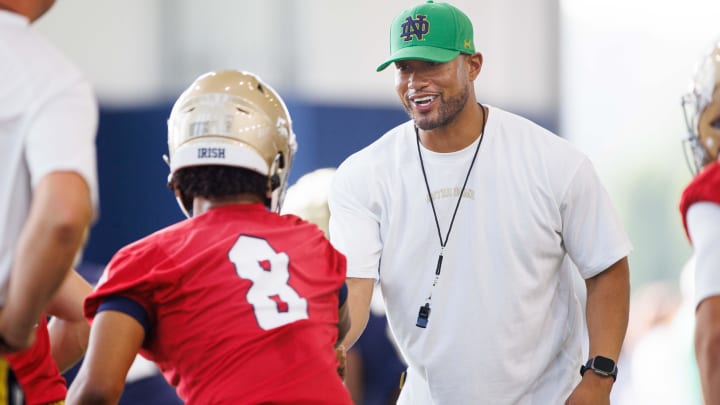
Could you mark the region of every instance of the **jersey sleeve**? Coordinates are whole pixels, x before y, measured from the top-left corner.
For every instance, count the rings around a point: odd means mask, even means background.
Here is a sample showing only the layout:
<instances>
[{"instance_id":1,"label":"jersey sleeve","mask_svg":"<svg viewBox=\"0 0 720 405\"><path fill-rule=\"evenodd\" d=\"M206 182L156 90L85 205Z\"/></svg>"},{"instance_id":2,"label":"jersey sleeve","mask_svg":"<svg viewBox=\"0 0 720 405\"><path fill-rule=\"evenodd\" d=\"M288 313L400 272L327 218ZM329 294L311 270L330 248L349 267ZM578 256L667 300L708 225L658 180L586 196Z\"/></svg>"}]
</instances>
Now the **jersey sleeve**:
<instances>
[{"instance_id":1,"label":"jersey sleeve","mask_svg":"<svg viewBox=\"0 0 720 405\"><path fill-rule=\"evenodd\" d=\"M616 262L629 254L632 250L632 245L615 210L607 192L601 183L590 161L586 157L579 166L560 203L563 242L570 258L576 264L581 275L585 279L593 277L608 268Z\"/></svg>"},{"instance_id":2,"label":"jersey sleeve","mask_svg":"<svg viewBox=\"0 0 720 405\"><path fill-rule=\"evenodd\" d=\"M329 231L331 240L334 246L347 257L347 277L378 279L378 269L381 252L383 247L380 234L380 222L377 213L372 210L372 197L367 185L357 180L368 178L364 176L357 176L357 167L351 162L347 162L339 167L333 179L328 201L330 212Z\"/></svg>"},{"instance_id":3,"label":"jersey sleeve","mask_svg":"<svg viewBox=\"0 0 720 405\"><path fill-rule=\"evenodd\" d=\"M153 274L151 270L153 265L152 255L147 252L134 251L131 247L119 251L112 259L105 269L103 274L95 288L86 298L84 302L84 313L89 322L95 317L101 304L111 297L122 297L133 301L141 306L146 311L148 324L151 325L155 323L155 310L153 302Z\"/></svg>"},{"instance_id":4,"label":"jersey sleeve","mask_svg":"<svg viewBox=\"0 0 720 405\"><path fill-rule=\"evenodd\" d=\"M695 303L696 307L703 300L712 296L720 295L720 249L717 249L717 243L720 238L720 229L717 225L720 221L720 204L706 201L700 201L691 205L686 212L688 233L693 243L693 249L695 269L694 285Z\"/></svg>"},{"instance_id":5,"label":"jersey sleeve","mask_svg":"<svg viewBox=\"0 0 720 405\"><path fill-rule=\"evenodd\" d=\"M714 162L705 168L695 177L683 192L680 202L679 207L686 235L692 241L688 226L688 222L687 217L689 208L696 202L711 202L716 204L720 204L720 162Z\"/></svg>"}]
</instances>

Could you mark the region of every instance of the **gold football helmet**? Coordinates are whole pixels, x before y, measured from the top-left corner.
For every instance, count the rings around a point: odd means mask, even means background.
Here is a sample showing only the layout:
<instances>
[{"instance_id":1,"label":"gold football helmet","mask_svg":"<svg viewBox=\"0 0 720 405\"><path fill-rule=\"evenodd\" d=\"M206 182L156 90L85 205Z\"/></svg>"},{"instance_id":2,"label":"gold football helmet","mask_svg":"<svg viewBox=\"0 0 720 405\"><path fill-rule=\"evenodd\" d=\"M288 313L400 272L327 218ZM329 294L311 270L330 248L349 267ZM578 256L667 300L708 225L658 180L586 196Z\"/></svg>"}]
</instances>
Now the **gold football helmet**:
<instances>
[{"instance_id":1,"label":"gold football helmet","mask_svg":"<svg viewBox=\"0 0 720 405\"><path fill-rule=\"evenodd\" d=\"M286 190L289 173L297 147L289 113L283 101L277 93L257 76L246 71L224 70L211 72L200 76L182 93L173 106L168 123L168 140L169 156L166 160L170 167L170 176L183 167L206 165L224 165L245 168L267 176L269 189L272 193L270 208L279 213Z\"/></svg>"},{"instance_id":2,"label":"gold football helmet","mask_svg":"<svg viewBox=\"0 0 720 405\"><path fill-rule=\"evenodd\" d=\"M702 167L717 160L720 148L720 41L719 39L703 58L697 68L689 91L682 99L682 103L688 134L685 140L685 155L691 170L696 175Z\"/></svg>"}]
</instances>

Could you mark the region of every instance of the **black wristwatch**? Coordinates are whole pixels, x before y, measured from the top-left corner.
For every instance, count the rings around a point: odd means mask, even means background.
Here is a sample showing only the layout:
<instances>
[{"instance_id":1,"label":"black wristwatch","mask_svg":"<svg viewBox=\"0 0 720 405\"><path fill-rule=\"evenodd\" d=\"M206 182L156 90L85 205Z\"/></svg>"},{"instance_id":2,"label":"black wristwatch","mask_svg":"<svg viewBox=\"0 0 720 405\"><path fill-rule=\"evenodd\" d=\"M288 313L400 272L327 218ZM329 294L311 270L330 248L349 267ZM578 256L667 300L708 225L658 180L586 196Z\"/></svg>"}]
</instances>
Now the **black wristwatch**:
<instances>
[{"instance_id":1,"label":"black wristwatch","mask_svg":"<svg viewBox=\"0 0 720 405\"><path fill-rule=\"evenodd\" d=\"M581 376L584 376L584 374L587 370L591 370L597 374L604 376L608 376L613 378L613 381L615 381L617 377L618 369L615 361L609 358L601 356L597 356L588 360L586 364L581 366L580 371Z\"/></svg>"}]
</instances>

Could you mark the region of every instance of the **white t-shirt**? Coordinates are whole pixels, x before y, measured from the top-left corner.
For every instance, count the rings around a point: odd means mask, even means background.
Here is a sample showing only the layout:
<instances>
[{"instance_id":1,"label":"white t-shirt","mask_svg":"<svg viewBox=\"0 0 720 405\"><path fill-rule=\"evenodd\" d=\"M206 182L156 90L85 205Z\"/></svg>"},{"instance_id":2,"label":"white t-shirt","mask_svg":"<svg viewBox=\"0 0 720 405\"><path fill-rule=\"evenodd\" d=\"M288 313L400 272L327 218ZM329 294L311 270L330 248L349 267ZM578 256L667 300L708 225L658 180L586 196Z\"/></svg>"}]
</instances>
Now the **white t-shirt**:
<instances>
[{"instance_id":1,"label":"white t-shirt","mask_svg":"<svg viewBox=\"0 0 720 405\"><path fill-rule=\"evenodd\" d=\"M393 129L371 145L348 158L337 170L330 193L330 234L334 245L348 257L348 277L379 278L393 334L410 368L399 404L561 404L580 380L579 369L585 358L583 351L584 323L571 271L579 271L583 278L591 278L630 253L632 246L589 160L563 139L519 116L490 106L485 134L444 252L442 269L437 285L432 288L440 246L439 237L419 161L413 124L408 122ZM444 240L477 142L454 153L436 153L422 148L423 160ZM426 330L416 326L419 309L432 292L431 312ZM568 254L578 270L566 259Z\"/></svg>"},{"instance_id":2,"label":"white t-shirt","mask_svg":"<svg viewBox=\"0 0 720 405\"><path fill-rule=\"evenodd\" d=\"M77 69L56 49L33 29L26 18L17 14L0 10L0 99L0 230L0 303L4 300L8 276L11 268L17 239L28 215L34 186L45 176L54 171L75 171L83 177L89 186L95 208L98 200L95 139L98 121L97 105L92 89Z\"/></svg>"},{"instance_id":3,"label":"white t-shirt","mask_svg":"<svg viewBox=\"0 0 720 405\"><path fill-rule=\"evenodd\" d=\"M713 202L700 201L691 205L686 216L689 235L692 241L695 264L695 281L694 298L695 308L703 300L712 296L720 295L720 249L716 246L720 238L720 205Z\"/></svg>"}]
</instances>

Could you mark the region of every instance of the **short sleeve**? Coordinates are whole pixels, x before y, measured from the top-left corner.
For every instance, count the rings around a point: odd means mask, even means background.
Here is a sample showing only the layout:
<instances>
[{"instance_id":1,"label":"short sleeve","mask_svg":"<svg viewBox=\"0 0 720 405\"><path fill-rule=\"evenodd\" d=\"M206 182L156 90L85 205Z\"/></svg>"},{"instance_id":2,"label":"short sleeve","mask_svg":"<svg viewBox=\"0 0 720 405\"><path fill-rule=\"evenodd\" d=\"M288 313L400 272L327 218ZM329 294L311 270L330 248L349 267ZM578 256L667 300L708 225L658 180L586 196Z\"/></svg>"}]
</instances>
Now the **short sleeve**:
<instances>
[{"instance_id":1,"label":"short sleeve","mask_svg":"<svg viewBox=\"0 0 720 405\"><path fill-rule=\"evenodd\" d=\"M94 208L98 209L98 190L96 158L96 138L98 122L98 106L90 85L86 81L79 79L71 85L51 96L48 101L39 106L33 115L26 140L26 156L30 171L33 188L44 177L53 171L72 171L82 176L89 188Z\"/></svg>"},{"instance_id":2,"label":"short sleeve","mask_svg":"<svg viewBox=\"0 0 720 405\"><path fill-rule=\"evenodd\" d=\"M687 237L690 237L688 227L687 214L689 209L694 203L705 201L720 204L720 162L714 162L707 166L696 176L693 179L683 192L680 201L679 208L682 218Z\"/></svg>"},{"instance_id":3,"label":"short sleeve","mask_svg":"<svg viewBox=\"0 0 720 405\"><path fill-rule=\"evenodd\" d=\"M696 306L703 300L712 296L720 295L720 251L717 247L717 243L720 238L720 229L717 225L720 221L720 204L712 202L696 202L690 206L687 212L687 221L688 233L692 241L695 260L695 302Z\"/></svg>"},{"instance_id":4,"label":"short sleeve","mask_svg":"<svg viewBox=\"0 0 720 405\"><path fill-rule=\"evenodd\" d=\"M134 301L143 307L148 316L149 325L155 324L155 311L153 300L154 285L152 271L153 261L149 255L124 248L115 255L105 269L94 290L86 298L84 302L84 313L89 322L94 318L100 305L110 297L124 297Z\"/></svg>"},{"instance_id":5,"label":"short sleeve","mask_svg":"<svg viewBox=\"0 0 720 405\"><path fill-rule=\"evenodd\" d=\"M330 210L329 232L331 241L336 248L347 257L347 276L354 278L378 278L378 268L382 247L379 220L376 213L372 210L371 196L367 184L359 184L361 179L368 179L367 175L358 177L355 172L357 168L350 161L349 165L344 164L339 167L332 181L328 202Z\"/></svg>"},{"instance_id":6,"label":"short sleeve","mask_svg":"<svg viewBox=\"0 0 720 405\"><path fill-rule=\"evenodd\" d=\"M560 206L562 221L562 232L563 242L570 258L577 266L584 279L590 278L598 274L629 254L632 250L632 246L616 211L607 192L601 183L590 161L586 157L583 162L579 165L562 199Z\"/></svg>"}]
</instances>

